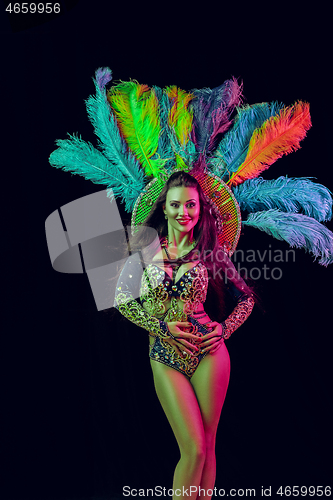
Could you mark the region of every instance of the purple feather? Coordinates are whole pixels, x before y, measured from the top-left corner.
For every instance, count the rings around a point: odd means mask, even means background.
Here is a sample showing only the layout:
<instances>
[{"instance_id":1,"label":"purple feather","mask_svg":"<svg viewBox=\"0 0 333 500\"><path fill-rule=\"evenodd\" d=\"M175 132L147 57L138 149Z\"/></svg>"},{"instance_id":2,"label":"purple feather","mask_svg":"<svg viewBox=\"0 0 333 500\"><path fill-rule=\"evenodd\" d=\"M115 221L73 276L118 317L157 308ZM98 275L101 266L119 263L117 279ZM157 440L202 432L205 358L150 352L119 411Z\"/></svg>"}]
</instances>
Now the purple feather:
<instances>
[{"instance_id":1,"label":"purple feather","mask_svg":"<svg viewBox=\"0 0 333 500\"><path fill-rule=\"evenodd\" d=\"M242 86L239 86L235 78L225 81L225 86L223 94L223 100L220 107L212 114L213 127L213 131L210 140L210 149L214 148L215 139L217 134L226 132L226 131L230 126L232 122L229 119L232 112L236 106L240 104L241 100L241 96Z\"/></svg>"},{"instance_id":2,"label":"purple feather","mask_svg":"<svg viewBox=\"0 0 333 500\"><path fill-rule=\"evenodd\" d=\"M102 68L98 68L95 73L95 75L96 81L100 90L103 90L106 85L112 80L112 72L110 68L106 67Z\"/></svg>"},{"instance_id":3,"label":"purple feather","mask_svg":"<svg viewBox=\"0 0 333 500\"><path fill-rule=\"evenodd\" d=\"M230 126L232 122L230 117L235 107L240 104L242 86L238 85L237 80L233 78L225 81L222 85L213 89L206 88L201 90L196 89L192 91L195 97L192 102L194 117L192 133L192 139L198 152L206 155L214 149L217 135L226 131Z\"/></svg>"}]
</instances>

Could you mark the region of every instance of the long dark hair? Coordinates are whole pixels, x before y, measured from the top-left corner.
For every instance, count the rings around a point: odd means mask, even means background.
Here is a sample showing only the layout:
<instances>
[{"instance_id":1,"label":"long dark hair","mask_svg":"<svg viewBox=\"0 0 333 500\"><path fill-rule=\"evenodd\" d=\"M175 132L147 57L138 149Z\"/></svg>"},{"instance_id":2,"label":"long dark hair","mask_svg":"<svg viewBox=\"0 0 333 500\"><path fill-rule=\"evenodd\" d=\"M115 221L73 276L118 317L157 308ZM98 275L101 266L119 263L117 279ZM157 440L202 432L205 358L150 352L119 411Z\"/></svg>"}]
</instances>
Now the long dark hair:
<instances>
[{"instance_id":1,"label":"long dark hair","mask_svg":"<svg viewBox=\"0 0 333 500\"><path fill-rule=\"evenodd\" d=\"M200 206L200 217L193 231L193 236L196 242L195 249L184 257L184 262L191 260L195 260L195 254L200 255L200 259L204 261L209 277L209 283L207 299L205 305L205 309L212 319L222 321L225 316L225 284L223 278L217 268L223 266L218 264L221 259L216 258L217 254L221 249L219 243L215 215L211 208L198 181L191 175L183 171L179 171L172 174L167 181L147 218L137 232L131 239L131 249L151 248L152 256L159 245L158 241L155 247L153 243L152 232L146 228L154 228L157 232L160 240L167 236L168 232L168 224L165 218L163 208L166 202L167 192L174 187L189 187L194 188L198 191Z\"/></svg>"}]
</instances>

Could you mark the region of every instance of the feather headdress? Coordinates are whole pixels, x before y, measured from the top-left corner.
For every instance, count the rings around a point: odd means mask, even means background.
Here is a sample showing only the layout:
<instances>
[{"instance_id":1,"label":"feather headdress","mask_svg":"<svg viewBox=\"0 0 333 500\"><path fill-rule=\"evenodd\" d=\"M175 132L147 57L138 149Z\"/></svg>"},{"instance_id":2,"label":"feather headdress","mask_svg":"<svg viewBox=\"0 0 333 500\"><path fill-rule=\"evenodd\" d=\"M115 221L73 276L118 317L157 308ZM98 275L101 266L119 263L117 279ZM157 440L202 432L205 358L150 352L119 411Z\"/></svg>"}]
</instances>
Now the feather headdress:
<instances>
[{"instance_id":1,"label":"feather headdress","mask_svg":"<svg viewBox=\"0 0 333 500\"><path fill-rule=\"evenodd\" d=\"M233 77L214 89L195 89L188 93L175 86L150 88L133 81L119 83L106 92L105 87L111 80L111 69L99 67L94 78L96 94L86 100L88 114L98 138L98 149L76 136L57 141L58 148L50 156L51 165L83 176L93 182L107 185L109 195L120 196L126 202L126 210L133 211L132 221L141 213L141 222L146 216L169 176L176 170L186 170L196 178L203 189L222 230L220 242L230 254L235 249L240 231L240 208L250 213L243 225L255 227L293 246L304 248L312 253L323 266L333 262L333 234L321 223L332 217L332 196L327 188L306 178L294 178L280 177L275 180L265 180L259 176L280 157L298 149L311 125L309 104L299 101L289 108L277 102L241 106L241 87Z\"/></svg>"}]
</instances>

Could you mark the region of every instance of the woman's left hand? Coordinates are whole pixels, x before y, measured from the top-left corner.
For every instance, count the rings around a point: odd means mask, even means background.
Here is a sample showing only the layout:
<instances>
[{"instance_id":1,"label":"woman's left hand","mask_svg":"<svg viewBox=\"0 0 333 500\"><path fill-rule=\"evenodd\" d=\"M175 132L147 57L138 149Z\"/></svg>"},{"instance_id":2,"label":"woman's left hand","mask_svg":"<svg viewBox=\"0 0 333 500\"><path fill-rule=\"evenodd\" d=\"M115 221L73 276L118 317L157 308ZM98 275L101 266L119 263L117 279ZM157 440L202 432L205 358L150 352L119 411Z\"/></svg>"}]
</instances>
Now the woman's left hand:
<instances>
[{"instance_id":1,"label":"woman's left hand","mask_svg":"<svg viewBox=\"0 0 333 500\"><path fill-rule=\"evenodd\" d=\"M211 322L205 325L206 328L214 328L213 331L201 337L201 342L197 342L196 344L201 350L201 352L208 352L211 354L217 351L221 347L224 342L222 335L223 331L221 323L216 322Z\"/></svg>"}]
</instances>

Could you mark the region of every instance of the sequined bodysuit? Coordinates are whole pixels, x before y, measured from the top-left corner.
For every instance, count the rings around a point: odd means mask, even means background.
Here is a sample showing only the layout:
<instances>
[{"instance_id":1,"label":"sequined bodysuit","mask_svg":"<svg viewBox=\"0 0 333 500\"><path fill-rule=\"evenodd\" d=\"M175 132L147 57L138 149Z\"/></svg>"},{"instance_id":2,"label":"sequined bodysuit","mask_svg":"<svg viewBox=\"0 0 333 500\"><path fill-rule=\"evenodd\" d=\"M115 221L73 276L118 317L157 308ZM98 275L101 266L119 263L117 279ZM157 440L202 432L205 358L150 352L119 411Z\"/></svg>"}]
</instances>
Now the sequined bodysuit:
<instances>
[{"instance_id":1,"label":"sequined bodysuit","mask_svg":"<svg viewBox=\"0 0 333 500\"><path fill-rule=\"evenodd\" d=\"M172 367L190 378L203 358L207 354L200 352L180 355L175 350L165 339L169 337L168 322L181 321L190 321L194 326L191 333L202 336L213 329L208 329L195 318L199 308L203 311L202 305L206 300L208 285L208 275L206 267L200 260L194 266L186 270L179 279L175 281L178 269L184 262L184 257L178 260L166 259L162 261L153 261L144 266L140 254L135 254L128 259L123 269L117 284L115 302L115 307L127 318L139 326L147 330L152 338L149 348L149 354L150 358ZM243 310L238 311L235 318L228 317L224 325L224 337L227 338L249 315L253 306L253 299L238 291L237 299L239 303L235 310L243 303ZM172 267L173 274L172 278L161 266ZM210 321L207 316L205 323Z\"/></svg>"}]
</instances>

